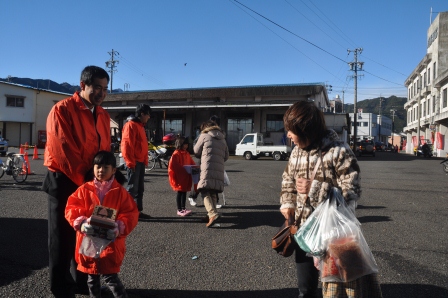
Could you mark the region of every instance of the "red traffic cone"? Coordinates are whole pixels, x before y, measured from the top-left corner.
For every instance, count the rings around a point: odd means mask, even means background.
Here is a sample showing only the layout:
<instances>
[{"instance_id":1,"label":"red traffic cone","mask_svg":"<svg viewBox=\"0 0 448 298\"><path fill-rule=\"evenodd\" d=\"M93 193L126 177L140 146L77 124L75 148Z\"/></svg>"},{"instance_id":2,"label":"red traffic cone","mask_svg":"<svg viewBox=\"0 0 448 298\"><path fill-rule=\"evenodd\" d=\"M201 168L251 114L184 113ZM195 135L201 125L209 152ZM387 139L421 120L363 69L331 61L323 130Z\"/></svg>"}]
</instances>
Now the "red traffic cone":
<instances>
[{"instance_id":1,"label":"red traffic cone","mask_svg":"<svg viewBox=\"0 0 448 298\"><path fill-rule=\"evenodd\" d=\"M37 146L35 144L34 149L33 160L35 160L39 159L38 154Z\"/></svg>"},{"instance_id":2,"label":"red traffic cone","mask_svg":"<svg viewBox=\"0 0 448 298\"><path fill-rule=\"evenodd\" d=\"M24 155L26 163L28 164L28 170L27 174L29 175L34 173L31 172L31 169L28 156L28 152L25 152L25 155Z\"/></svg>"},{"instance_id":3,"label":"red traffic cone","mask_svg":"<svg viewBox=\"0 0 448 298\"><path fill-rule=\"evenodd\" d=\"M24 149L22 144L20 144L19 154L24 154Z\"/></svg>"},{"instance_id":4,"label":"red traffic cone","mask_svg":"<svg viewBox=\"0 0 448 298\"><path fill-rule=\"evenodd\" d=\"M25 148L23 149L28 150L29 148L28 142L27 141L24 146Z\"/></svg>"}]
</instances>

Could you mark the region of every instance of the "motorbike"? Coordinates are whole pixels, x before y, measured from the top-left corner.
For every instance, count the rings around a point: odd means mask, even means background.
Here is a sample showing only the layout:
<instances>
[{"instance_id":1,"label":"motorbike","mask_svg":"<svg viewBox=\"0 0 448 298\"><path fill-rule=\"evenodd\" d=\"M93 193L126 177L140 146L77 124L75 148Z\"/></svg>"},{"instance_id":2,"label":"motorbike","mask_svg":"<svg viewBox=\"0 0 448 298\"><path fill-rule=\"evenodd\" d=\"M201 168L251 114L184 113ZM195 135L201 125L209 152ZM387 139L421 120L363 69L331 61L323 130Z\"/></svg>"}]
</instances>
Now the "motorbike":
<instances>
[{"instance_id":1,"label":"motorbike","mask_svg":"<svg viewBox=\"0 0 448 298\"><path fill-rule=\"evenodd\" d=\"M418 156L422 156L426 158L427 157L429 158L433 156L433 154L431 148L428 144L424 144L424 145L417 146L419 147L415 149L415 155Z\"/></svg>"},{"instance_id":2,"label":"motorbike","mask_svg":"<svg viewBox=\"0 0 448 298\"><path fill-rule=\"evenodd\" d=\"M444 159L441 163L443 168L443 170L447 175L448 173L448 158Z\"/></svg>"},{"instance_id":3,"label":"motorbike","mask_svg":"<svg viewBox=\"0 0 448 298\"><path fill-rule=\"evenodd\" d=\"M175 150L175 146L174 144L176 137L174 134L171 133L163 137L163 144L157 146L152 143L152 139L148 143L148 166L145 167L145 173L154 169L156 164L159 164L159 167L162 168L162 163L167 169L168 167L169 161L172 155ZM121 153L118 154L119 159L117 168L121 170L126 170L126 165L124 159Z\"/></svg>"}]
</instances>

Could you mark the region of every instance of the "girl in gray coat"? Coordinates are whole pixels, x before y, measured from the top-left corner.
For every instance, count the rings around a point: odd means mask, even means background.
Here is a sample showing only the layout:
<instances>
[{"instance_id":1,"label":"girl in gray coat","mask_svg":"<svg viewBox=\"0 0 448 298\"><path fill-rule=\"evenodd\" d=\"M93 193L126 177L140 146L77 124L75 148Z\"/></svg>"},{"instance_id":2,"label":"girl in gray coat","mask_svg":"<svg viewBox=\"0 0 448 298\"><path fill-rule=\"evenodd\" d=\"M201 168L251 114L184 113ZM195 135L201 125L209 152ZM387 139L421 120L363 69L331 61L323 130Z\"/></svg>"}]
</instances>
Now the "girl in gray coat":
<instances>
[{"instance_id":1,"label":"girl in gray coat","mask_svg":"<svg viewBox=\"0 0 448 298\"><path fill-rule=\"evenodd\" d=\"M204 205L207 211L209 220L206 226L211 227L220 217L216 208L217 200L217 194L223 192L224 186L224 162L229 158L229 153L224 134L218 125L213 120L208 120L201 125L201 133L194 147L195 156L201 160L201 167L200 179L197 186L198 191L200 191L204 201Z\"/></svg>"}]
</instances>

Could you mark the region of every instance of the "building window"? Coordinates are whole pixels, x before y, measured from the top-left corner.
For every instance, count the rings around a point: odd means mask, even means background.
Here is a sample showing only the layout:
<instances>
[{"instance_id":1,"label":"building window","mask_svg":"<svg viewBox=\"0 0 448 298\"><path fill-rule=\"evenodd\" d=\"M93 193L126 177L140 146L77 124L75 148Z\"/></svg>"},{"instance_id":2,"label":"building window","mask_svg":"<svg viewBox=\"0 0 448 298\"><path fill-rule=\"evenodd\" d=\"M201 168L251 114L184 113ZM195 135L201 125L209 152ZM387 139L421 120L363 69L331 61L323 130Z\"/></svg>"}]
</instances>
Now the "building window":
<instances>
[{"instance_id":1,"label":"building window","mask_svg":"<svg viewBox=\"0 0 448 298\"><path fill-rule=\"evenodd\" d=\"M442 100L442 104L443 104L442 108L446 108L448 104L447 99L447 89L444 89L443 91Z\"/></svg>"},{"instance_id":2,"label":"building window","mask_svg":"<svg viewBox=\"0 0 448 298\"><path fill-rule=\"evenodd\" d=\"M426 85L426 73L427 72L423 73L423 87L427 86Z\"/></svg>"},{"instance_id":3,"label":"building window","mask_svg":"<svg viewBox=\"0 0 448 298\"><path fill-rule=\"evenodd\" d=\"M422 105L422 116L425 116L426 114L426 103L425 101Z\"/></svg>"},{"instance_id":4,"label":"building window","mask_svg":"<svg viewBox=\"0 0 448 298\"><path fill-rule=\"evenodd\" d=\"M433 105L432 112L435 113L436 111L436 103L435 96L433 96L432 101L432 107Z\"/></svg>"},{"instance_id":5,"label":"building window","mask_svg":"<svg viewBox=\"0 0 448 298\"><path fill-rule=\"evenodd\" d=\"M436 77L436 62L434 62L433 67L433 79L437 78Z\"/></svg>"},{"instance_id":6,"label":"building window","mask_svg":"<svg viewBox=\"0 0 448 298\"><path fill-rule=\"evenodd\" d=\"M427 81L428 79L428 86L430 84L431 78L431 68L428 68L428 76Z\"/></svg>"},{"instance_id":7,"label":"building window","mask_svg":"<svg viewBox=\"0 0 448 298\"><path fill-rule=\"evenodd\" d=\"M24 97L19 97L7 96L6 106L9 107L24 107Z\"/></svg>"},{"instance_id":8,"label":"building window","mask_svg":"<svg viewBox=\"0 0 448 298\"><path fill-rule=\"evenodd\" d=\"M283 132L284 130L283 114L267 114L266 117L266 131L271 132Z\"/></svg>"},{"instance_id":9,"label":"building window","mask_svg":"<svg viewBox=\"0 0 448 298\"><path fill-rule=\"evenodd\" d=\"M363 123L363 127L368 127L368 122L361 122Z\"/></svg>"},{"instance_id":10,"label":"building window","mask_svg":"<svg viewBox=\"0 0 448 298\"><path fill-rule=\"evenodd\" d=\"M172 133L175 135L180 134L178 135L183 135L183 125L182 120L178 119L173 119L167 120L169 119L165 120L162 120L162 127L165 128L165 134Z\"/></svg>"}]
</instances>

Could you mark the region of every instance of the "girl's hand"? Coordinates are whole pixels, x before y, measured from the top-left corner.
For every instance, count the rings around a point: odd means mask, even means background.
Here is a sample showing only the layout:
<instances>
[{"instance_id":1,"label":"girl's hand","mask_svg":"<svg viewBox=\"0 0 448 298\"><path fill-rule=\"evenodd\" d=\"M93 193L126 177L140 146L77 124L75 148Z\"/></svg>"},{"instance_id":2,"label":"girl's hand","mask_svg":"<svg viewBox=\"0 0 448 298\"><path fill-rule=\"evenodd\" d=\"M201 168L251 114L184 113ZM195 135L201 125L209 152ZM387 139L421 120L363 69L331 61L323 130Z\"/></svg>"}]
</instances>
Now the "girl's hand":
<instances>
[{"instance_id":1,"label":"girl's hand","mask_svg":"<svg viewBox=\"0 0 448 298\"><path fill-rule=\"evenodd\" d=\"M287 221L290 217L294 217L295 213L295 209L293 208L282 208L284 209L280 209L280 210L282 214L285 218Z\"/></svg>"},{"instance_id":2,"label":"girl's hand","mask_svg":"<svg viewBox=\"0 0 448 298\"><path fill-rule=\"evenodd\" d=\"M296 181L296 189L298 193L303 194L308 194L311 184L311 180L302 178L298 178Z\"/></svg>"}]
</instances>

